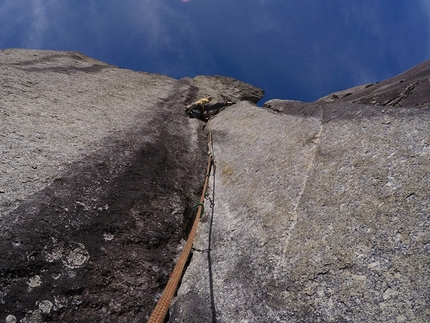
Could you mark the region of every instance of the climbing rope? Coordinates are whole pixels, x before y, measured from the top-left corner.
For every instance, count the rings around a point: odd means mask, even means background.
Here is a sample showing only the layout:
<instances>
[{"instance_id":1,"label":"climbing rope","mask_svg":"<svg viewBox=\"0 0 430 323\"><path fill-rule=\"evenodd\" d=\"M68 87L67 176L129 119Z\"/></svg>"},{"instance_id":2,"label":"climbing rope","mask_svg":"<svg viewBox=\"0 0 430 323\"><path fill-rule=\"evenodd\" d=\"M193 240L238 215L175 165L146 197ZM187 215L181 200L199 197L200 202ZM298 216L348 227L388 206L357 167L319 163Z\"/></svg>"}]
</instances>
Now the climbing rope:
<instances>
[{"instance_id":1,"label":"climbing rope","mask_svg":"<svg viewBox=\"0 0 430 323\"><path fill-rule=\"evenodd\" d=\"M184 269L189 257L199 221L204 212L204 201L208 184L209 178L208 174L210 174L212 163L212 135L209 130L208 139L208 150L209 148L206 174L202 194L200 198L200 202L194 206L197 210L195 219L185 246L175 266L173 271L161 296L148 321L148 323L163 323L169 309L171 301L175 294L182 276Z\"/></svg>"}]
</instances>

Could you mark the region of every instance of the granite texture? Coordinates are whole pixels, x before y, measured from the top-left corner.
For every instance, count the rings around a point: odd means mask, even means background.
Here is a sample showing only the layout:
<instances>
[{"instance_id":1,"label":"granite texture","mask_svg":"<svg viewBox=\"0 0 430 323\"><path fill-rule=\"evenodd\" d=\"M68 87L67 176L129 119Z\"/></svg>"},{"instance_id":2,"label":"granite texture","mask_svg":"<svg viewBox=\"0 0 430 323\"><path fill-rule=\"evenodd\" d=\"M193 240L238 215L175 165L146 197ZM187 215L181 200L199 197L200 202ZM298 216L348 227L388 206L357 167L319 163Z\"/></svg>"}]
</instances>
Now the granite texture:
<instances>
[{"instance_id":1,"label":"granite texture","mask_svg":"<svg viewBox=\"0 0 430 323\"><path fill-rule=\"evenodd\" d=\"M430 109L428 103L430 88L426 86L414 94L412 106L407 106L407 98L401 104L383 105L365 103L372 97L382 97L381 92L366 92L364 101L357 97L350 102L321 100L311 103L283 100L270 100L263 110L245 101L228 108L215 117L209 124L214 140L214 154L216 169L211 178L211 189L193 258L171 310L170 322L220 322L301 322L430 322ZM427 62L400 77L415 79L417 71L426 71ZM389 93L397 93L404 82L393 81L397 87L384 94L387 101ZM430 74L419 73L424 86Z\"/></svg>"}]
</instances>

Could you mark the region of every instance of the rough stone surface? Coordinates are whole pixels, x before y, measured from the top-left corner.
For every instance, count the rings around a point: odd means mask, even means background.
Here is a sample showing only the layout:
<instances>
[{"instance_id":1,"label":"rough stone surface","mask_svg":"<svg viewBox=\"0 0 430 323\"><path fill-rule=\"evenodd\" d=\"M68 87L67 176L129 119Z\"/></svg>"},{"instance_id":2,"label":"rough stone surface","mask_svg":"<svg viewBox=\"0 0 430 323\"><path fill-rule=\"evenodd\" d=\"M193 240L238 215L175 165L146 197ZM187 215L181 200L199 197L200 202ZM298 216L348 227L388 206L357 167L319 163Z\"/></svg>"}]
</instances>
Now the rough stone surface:
<instances>
[{"instance_id":1,"label":"rough stone surface","mask_svg":"<svg viewBox=\"0 0 430 323\"><path fill-rule=\"evenodd\" d=\"M142 322L147 319L170 274L193 215L192 207L198 200L203 181L206 162L206 140L202 122L186 118L184 107L198 98L200 92L215 89L226 80L221 77L205 77L206 87L202 89L191 79L176 80L165 76L119 69L77 53L48 51L2 50L0 57L0 322ZM237 81L245 91L236 95L247 97L246 91L259 92L255 88ZM219 98L221 93L210 93Z\"/></svg>"},{"instance_id":2,"label":"rough stone surface","mask_svg":"<svg viewBox=\"0 0 430 323\"><path fill-rule=\"evenodd\" d=\"M210 187L191 261L171 310L169 321L190 323L273 322L313 323L318 322L430 322L430 106L430 63L426 62L392 79L335 93L312 103L277 100L267 101L264 110L253 105L263 94L262 90L227 77L200 77L177 80L164 76L119 69L77 53L44 51L4 50L0 55L0 322L141 322L147 319L170 273L193 214L192 208L200 194L206 162L206 143L204 123L186 118L183 107L200 97L210 94L217 100L229 99L238 102L214 117L209 126L213 133L215 166L210 177Z\"/></svg>"},{"instance_id":3,"label":"rough stone surface","mask_svg":"<svg viewBox=\"0 0 430 323\"><path fill-rule=\"evenodd\" d=\"M214 76L197 76L192 79L184 78L190 81L191 84L199 89L198 96L203 97L210 95L213 97L213 102L228 100L235 102L242 101L249 101L256 104L264 95L264 91L249 84L240 81L230 77L216 75Z\"/></svg>"},{"instance_id":4,"label":"rough stone surface","mask_svg":"<svg viewBox=\"0 0 430 323\"><path fill-rule=\"evenodd\" d=\"M375 92L368 92L372 87L357 88L357 97L348 96L349 102L320 100L314 103L272 100L264 104L268 109L261 109L243 101L221 112L210 123L214 141L215 172L211 178L211 189L195 246L196 250L171 310L170 322L198 323L205 322L292 322L303 323L326 322L430 322L430 108L428 102L430 95L428 61L410 71L397 78L374 85ZM385 102L396 97L411 79L419 83L415 93L391 105L378 106L378 102Z\"/></svg>"},{"instance_id":5,"label":"rough stone surface","mask_svg":"<svg viewBox=\"0 0 430 323\"><path fill-rule=\"evenodd\" d=\"M430 60L413 67L409 70L394 77L374 84L367 84L338 92L333 93L320 99L319 101L334 102L332 101L345 102L350 102L381 106L414 107L427 107L430 103Z\"/></svg>"}]
</instances>

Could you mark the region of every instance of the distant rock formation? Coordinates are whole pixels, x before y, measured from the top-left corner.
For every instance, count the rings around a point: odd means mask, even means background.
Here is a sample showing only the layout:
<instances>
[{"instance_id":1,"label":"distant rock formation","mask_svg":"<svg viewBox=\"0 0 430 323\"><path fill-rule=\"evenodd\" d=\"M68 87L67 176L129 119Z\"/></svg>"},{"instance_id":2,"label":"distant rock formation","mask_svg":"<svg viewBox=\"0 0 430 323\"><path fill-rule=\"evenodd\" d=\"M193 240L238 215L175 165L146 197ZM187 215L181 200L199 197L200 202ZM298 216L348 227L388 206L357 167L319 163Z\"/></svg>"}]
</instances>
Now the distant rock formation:
<instances>
[{"instance_id":1,"label":"distant rock formation","mask_svg":"<svg viewBox=\"0 0 430 323\"><path fill-rule=\"evenodd\" d=\"M206 93L218 98L225 96L235 101L246 99L257 103L264 93L255 87L227 77L201 77L177 80L166 76L120 69L78 53L11 49L0 51L0 255L0 322L144 322L148 317L170 274L194 212L192 207L198 201L204 178L207 150L207 145L202 121L187 119L184 107Z\"/></svg>"},{"instance_id":2,"label":"distant rock formation","mask_svg":"<svg viewBox=\"0 0 430 323\"><path fill-rule=\"evenodd\" d=\"M412 107L428 107L430 103L430 61L427 61L414 67L407 71L387 80L373 84L367 84L331 94L320 99L319 102L324 101L330 102L334 101L341 102L350 102L381 106Z\"/></svg>"},{"instance_id":3,"label":"distant rock formation","mask_svg":"<svg viewBox=\"0 0 430 323\"><path fill-rule=\"evenodd\" d=\"M358 87L332 94L313 103L277 100L270 100L262 110L244 101L225 109L210 122L214 143L215 172L211 178L211 188L193 257L171 310L170 322L196 323L207 322L288 322L295 323L334 322L430 322L430 64L430 60L394 78L377 84Z\"/></svg>"}]
</instances>

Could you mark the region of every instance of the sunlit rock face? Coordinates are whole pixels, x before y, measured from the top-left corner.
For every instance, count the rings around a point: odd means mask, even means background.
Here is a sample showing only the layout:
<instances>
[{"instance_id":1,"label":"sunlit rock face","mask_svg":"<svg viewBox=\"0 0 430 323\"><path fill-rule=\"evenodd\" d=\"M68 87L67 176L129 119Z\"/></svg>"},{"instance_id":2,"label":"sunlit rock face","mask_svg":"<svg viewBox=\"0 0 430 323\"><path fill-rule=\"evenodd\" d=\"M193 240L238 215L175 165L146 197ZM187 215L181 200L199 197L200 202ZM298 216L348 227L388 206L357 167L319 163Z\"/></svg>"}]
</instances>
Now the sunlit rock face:
<instances>
[{"instance_id":1,"label":"sunlit rock face","mask_svg":"<svg viewBox=\"0 0 430 323\"><path fill-rule=\"evenodd\" d=\"M235 101L252 97L255 103L264 94L261 90L234 79L222 77L203 77L203 85L199 78L176 80L166 76L120 69L78 53L22 50L2 50L0 54L0 251L0 322L144 322L148 317L169 276L194 213L193 206L198 200L204 177L207 152L206 136L203 122L187 118L184 107L208 92L216 98L222 98L227 87L232 88L227 97Z\"/></svg>"},{"instance_id":2,"label":"sunlit rock face","mask_svg":"<svg viewBox=\"0 0 430 323\"><path fill-rule=\"evenodd\" d=\"M211 188L192 260L171 310L170 322L422 322L430 322L430 171L430 70L427 62L390 80L335 93L313 103L279 100L271 100L261 109L247 102L240 102L221 112L208 124L213 136L216 171L211 178Z\"/></svg>"}]
</instances>

